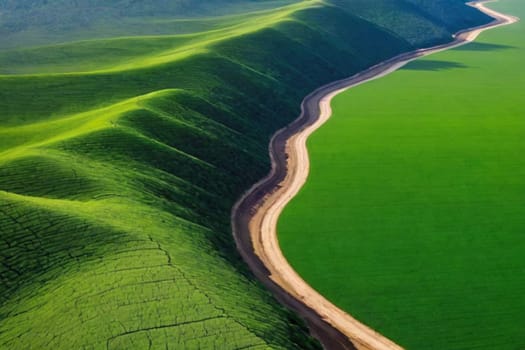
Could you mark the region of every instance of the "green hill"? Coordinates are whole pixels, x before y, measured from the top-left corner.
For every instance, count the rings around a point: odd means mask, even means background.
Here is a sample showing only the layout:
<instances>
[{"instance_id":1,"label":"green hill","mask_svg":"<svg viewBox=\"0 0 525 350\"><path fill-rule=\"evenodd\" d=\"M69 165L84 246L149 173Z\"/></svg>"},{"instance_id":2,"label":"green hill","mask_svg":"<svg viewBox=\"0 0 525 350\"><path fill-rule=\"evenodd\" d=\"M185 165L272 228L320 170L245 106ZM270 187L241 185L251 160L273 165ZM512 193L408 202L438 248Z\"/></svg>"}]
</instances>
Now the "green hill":
<instances>
[{"instance_id":1,"label":"green hill","mask_svg":"<svg viewBox=\"0 0 525 350\"><path fill-rule=\"evenodd\" d=\"M0 3L0 49L57 43L73 40L135 35L163 35L189 33L220 28L224 23L233 22L245 12L266 10L300 1L296 0L165 0L134 1L130 0L91 0L75 1L53 0L5 0Z\"/></svg>"},{"instance_id":2,"label":"green hill","mask_svg":"<svg viewBox=\"0 0 525 350\"><path fill-rule=\"evenodd\" d=\"M424 43L450 40L451 27L424 14L428 10L407 11L405 1L395 1L390 9L400 16L436 29L432 35L382 17L365 16L369 6L352 9L334 2L306 1L290 5L227 17L208 19L217 27L188 34L129 36L3 51L0 55L0 194L0 349L94 349L267 348L306 349L318 347L297 318L281 307L252 277L237 254L230 231L230 209L240 194L269 170L267 144L271 133L297 117L301 98L320 85L352 74L384 59ZM471 9L461 6L461 26L471 26L488 20Z\"/></svg>"}]
</instances>

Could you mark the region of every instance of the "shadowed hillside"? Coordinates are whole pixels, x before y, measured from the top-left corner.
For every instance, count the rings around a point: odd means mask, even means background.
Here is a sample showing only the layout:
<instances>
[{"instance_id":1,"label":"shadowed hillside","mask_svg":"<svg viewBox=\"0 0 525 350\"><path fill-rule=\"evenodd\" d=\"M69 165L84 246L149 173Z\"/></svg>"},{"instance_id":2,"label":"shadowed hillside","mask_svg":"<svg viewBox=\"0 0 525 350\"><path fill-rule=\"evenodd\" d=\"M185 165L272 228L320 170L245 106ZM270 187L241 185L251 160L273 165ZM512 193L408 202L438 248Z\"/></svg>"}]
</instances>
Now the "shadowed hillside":
<instances>
[{"instance_id":1,"label":"shadowed hillside","mask_svg":"<svg viewBox=\"0 0 525 350\"><path fill-rule=\"evenodd\" d=\"M300 320L284 309L252 278L237 254L230 231L230 209L240 194L269 170L267 144L271 134L298 116L300 100L317 86L350 75L384 59L426 43L449 40L455 24L429 17L428 9L400 1L387 2L391 12L434 29L428 33L383 16L367 15L368 6L355 7L316 1L306 1L275 9L239 16L233 21L216 18L220 29L188 35L139 36L85 41L2 52L0 61L0 149L0 348L14 349L144 349L216 348L227 349L254 348L308 349L317 347ZM456 9L465 15L455 27L475 25L488 20L466 6ZM442 3L441 11L452 2Z\"/></svg>"}]
</instances>

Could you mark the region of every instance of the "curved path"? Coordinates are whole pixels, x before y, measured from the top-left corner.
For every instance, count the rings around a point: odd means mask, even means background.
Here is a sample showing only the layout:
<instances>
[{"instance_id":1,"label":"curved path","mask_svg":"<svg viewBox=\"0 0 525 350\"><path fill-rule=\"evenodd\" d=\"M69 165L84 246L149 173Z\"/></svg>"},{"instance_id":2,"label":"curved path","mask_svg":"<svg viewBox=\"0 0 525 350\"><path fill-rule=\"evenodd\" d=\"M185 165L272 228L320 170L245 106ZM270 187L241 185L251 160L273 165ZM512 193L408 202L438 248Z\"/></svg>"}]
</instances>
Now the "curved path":
<instances>
[{"instance_id":1,"label":"curved path","mask_svg":"<svg viewBox=\"0 0 525 350\"><path fill-rule=\"evenodd\" d=\"M471 42L484 30L516 22L518 18L499 13L484 6L484 2L468 3L496 19L489 24L459 32L454 37L454 41L450 43L399 55L370 68L349 78L331 83L316 90L303 100L301 115L291 124L277 132L271 140L269 148L272 164L272 169L269 175L253 186L235 205L232 212L232 224L233 234L239 251L254 273L273 293L280 302L300 314L306 321L313 335L318 338L326 349L355 349L362 350L403 349L398 345L374 331L334 305L308 285L290 266L279 247L276 229L278 218L284 208L305 183L309 172L309 160L306 145L307 138L331 116L330 100L339 93L363 83L382 77L398 69L414 59Z\"/></svg>"}]
</instances>

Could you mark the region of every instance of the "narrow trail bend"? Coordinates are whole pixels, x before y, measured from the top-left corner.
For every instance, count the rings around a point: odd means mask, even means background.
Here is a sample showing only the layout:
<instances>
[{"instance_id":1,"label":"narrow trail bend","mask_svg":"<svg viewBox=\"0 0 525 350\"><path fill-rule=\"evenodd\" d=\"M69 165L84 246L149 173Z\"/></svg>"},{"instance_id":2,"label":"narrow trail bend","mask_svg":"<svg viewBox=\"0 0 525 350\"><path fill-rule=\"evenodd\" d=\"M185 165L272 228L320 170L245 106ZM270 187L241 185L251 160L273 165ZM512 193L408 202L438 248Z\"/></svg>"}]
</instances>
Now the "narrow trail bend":
<instances>
[{"instance_id":1,"label":"narrow trail bend","mask_svg":"<svg viewBox=\"0 0 525 350\"><path fill-rule=\"evenodd\" d=\"M310 167L306 141L309 136L323 124L332 114L330 103L333 97L346 90L369 81L380 78L393 72L417 58L469 43L477 38L479 34L485 30L517 22L518 18L497 12L484 6L487 1L469 3L468 4L493 17L494 21L486 25L458 32L454 37L454 41L450 43L399 55L374 66L349 78L331 83L316 90L305 98L302 103L302 112L298 119L276 133L271 140L269 146L272 168L270 174L255 185L241 197L232 210L232 229L238 250L257 278L264 283L281 303L293 310L305 319L313 336L319 339L326 349L391 350L398 350L403 348L360 322L333 304L317 292L300 277L289 264L280 249L276 231L277 221L283 209L299 191L306 181Z\"/></svg>"}]
</instances>

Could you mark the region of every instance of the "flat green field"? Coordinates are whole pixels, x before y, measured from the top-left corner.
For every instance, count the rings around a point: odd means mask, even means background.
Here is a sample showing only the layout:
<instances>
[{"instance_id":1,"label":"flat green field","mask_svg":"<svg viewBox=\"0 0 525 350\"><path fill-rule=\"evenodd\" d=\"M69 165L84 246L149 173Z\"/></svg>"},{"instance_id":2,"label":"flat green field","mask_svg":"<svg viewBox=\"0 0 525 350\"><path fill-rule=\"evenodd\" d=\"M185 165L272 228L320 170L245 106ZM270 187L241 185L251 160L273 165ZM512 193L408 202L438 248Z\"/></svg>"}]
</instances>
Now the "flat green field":
<instances>
[{"instance_id":1,"label":"flat green field","mask_svg":"<svg viewBox=\"0 0 525 350\"><path fill-rule=\"evenodd\" d=\"M279 222L279 238L286 256L301 275L325 296L360 320L409 349L525 349L525 176L525 41L525 23L520 23L486 32L474 43L416 61L394 74L343 93L333 100L334 116L309 141L312 169L307 185L285 210ZM525 10L520 0L504 0L489 6L525 18Z\"/></svg>"}]
</instances>

